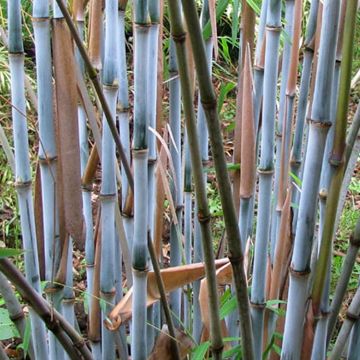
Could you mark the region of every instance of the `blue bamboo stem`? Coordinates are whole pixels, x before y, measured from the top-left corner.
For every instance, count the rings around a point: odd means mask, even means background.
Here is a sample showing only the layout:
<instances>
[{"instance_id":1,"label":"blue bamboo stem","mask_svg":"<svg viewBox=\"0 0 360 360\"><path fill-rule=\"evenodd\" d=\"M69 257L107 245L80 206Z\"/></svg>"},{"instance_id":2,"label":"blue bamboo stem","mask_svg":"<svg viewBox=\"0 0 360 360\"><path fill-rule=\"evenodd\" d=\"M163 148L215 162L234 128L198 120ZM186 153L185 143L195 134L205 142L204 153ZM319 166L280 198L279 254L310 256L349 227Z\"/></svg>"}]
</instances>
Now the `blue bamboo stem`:
<instances>
[{"instance_id":1,"label":"blue bamboo stem","mask_svg":"<svg viewBox=\"0 0 360 360\"><path fill-rule=\"evenodd\" d=\"M309 135L307 147L307 155L305 160L302 190L300 201L298 219L294 244L288 301L288 308L292 312L287 312L282 353L282 359L297 358L301 352L302 336L294 336L299 333L299 324L303 324L307 294L307 287L310 262L310 257L313 241L315 221L316 217L317 195L320 179L320 175L327 134L329 127L331 94L329 94L333 80L333 73L335 62L336 39L339 10L339 1L325 1L324 5L319 58L309 129Z\"/></svg>"},{"instance_id":2,"label":"blue bamboo stem","mask_svg":"<svg viewBox=\"0 0 360 360\"><path fill-rule=\"evenodd\" d=\"M13 128L15 152L15 181L17 192L19 205L23 246L25 250L25 268L26 278L34 289L41 294L37 246L33 204L31 185L31 173L29 157L28 139L26 117L26 109L24 85L24 55L21 31L21 5L20 0L8 1L9 54L9 58L11 79L11 90L12 112ZM30 309L30 314L35 355L38 360L47 359L48 355L48 349L46 341L46 332L44 324L38 316Z\"/></svg>"},{"instance_id":3,"label":"blue bamboo stem","mask_svg":"<svg viewBox=\"0 0 360 360\"><path fill-rule=\"evenodd\" d=\"M251 296L254 344L255 358L261 358L262 351L265 297L266 266L267 260L267 250L269 238L271 210L271 195L273 171L275 118L278 58L278 50L280 37L281 23L281 1L270 1L267 14L266 33L266 46L264 76L263 113L267 116L263 120L261 139L261 152L260 163L258 168L259 176L259 182L258 219L261 219L257 226L255 246L253 279Z\"/></svg>"}]
</instances>

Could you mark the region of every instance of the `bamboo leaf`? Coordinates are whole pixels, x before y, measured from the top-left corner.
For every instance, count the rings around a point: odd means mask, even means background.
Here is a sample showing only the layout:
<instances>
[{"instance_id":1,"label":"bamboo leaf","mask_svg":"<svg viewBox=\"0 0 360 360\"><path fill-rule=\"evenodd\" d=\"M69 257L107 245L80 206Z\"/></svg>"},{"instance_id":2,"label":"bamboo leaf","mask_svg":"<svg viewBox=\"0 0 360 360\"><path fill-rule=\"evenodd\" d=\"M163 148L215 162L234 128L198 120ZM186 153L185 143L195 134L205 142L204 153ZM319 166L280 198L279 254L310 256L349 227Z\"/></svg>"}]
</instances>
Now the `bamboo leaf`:
<instances>
[{"instance_id":1,"label":"bamboo leaf","mask_svg":"<svg viewBox=\"0 0 360 360\"><path fill-rule=\"evenodd\" d=\"M256 1L252 0L246 0L247 2L250 6L255 12L259 17L260 14L260 9L259 5Z\"/></svg>"},{"instance_id":2,"label":"bamboo leaf","mask_svg":"<svg viewBox=\"0 0 360 360\"><path fill-rule=\"evenodd\" d=\"M228 350L224 351L222 359L229 359L236 355L237 356L236 359L241 359L242 352L241 351L241 345L238 345ZM227 339L224 339L224 343L226 340ZM237 338L234 339L238 340Z\"/></svg>"},{"instance_id":3,"label":"bamboo leaf","mask_svg":"<svg viewBox=\"0 0 360 360\"><path fill-rule=\"evenodd\" d=\"M221 306L219 314L221 320L234 311L237 307L237 301L236 297L233 296Z\"/></svg>"},{"instance_id":4,"label":"bamboo leaf","mask_svg":"<svg viewBox=\"0 0 360 360\"><path fill-rule=\"evenodd\" d=\"M231 40L234 45L237 40L239 29L239 0L234 0L233 3L233 8L231 25L232 35Z\"/></svg>"},{"instance_id":5,"label":"bamboo leaf","mask_svg":"<svg viewBox=\"0 0 360 360\"><path fill-rule=\"evenodd\" d=\"M302 185L302 180L298 177L292 172L289 173L289 174L293 180L294 180L296 185L301 189Z\"/></svg>"},{"instance_id":6,"label":"bamboo leaf","mask_svg":"<svg viewBox=\"0 0 360 360\"><path fill-rule=\"evenodd\" d=\"M221 111L226 97L230 91L234 89L236 86L236 84L232 82L230 82L221 86L218 99L217 110L220 115L220 113Z\"/></svg>"},{"instance_id":7,"label":"bamboo leaf","mask_svg":"<svg viewBox=\"0 0 360 360\"><path fill-rule=\"evenodd\" d=\"M7 309L1 308L0 309L0 340L6 340L15 337L19 337L19 334L14 324L11 320L8 313Z\"/></svg>"},{"instance_id":8,"label":"bamboo leaf","mask_svg":"<svg viewBox=\"0 0 360 360\"><path fill-rule=\"evenodd\" d=\"M24 333L22 346L23 348L24 353L24 357L25 359L28 352L31 338L31 323L29 318L26 318L26 324Z\"/></svg>"},{"instance_id":9,"label":"bamboo leaf","mask_svg":"<svg viewBox=\"0 0 360 360\"><path fill-rule=\"evenodd\" d=\"M22 250L11 248L0 248L0 258L4 258L8 257L17 256L21 255L23 252Z\"/></svg>"},{"instance_id":10,"label":"bamboo leaf","mask_svg":"<svg viewBox=\"0 0 360 360\"><path fill-rule=\"evenodd\" d=\"M202 343L197 347L195 349L193 353L192 358L194 360L204 360L205 358L205 356L208 351L210 347L210 341L205 341L207 342Z\"/></svg>"},{"instance_id":11,"label":"bamboo leaf","mask_svg":"<svg viewBox=\"0 0 360 360\"><path fill-rule=\"evenodd\" d=\"M230 0L220 0L217 5L216 8L216 21L218 21L226 9ZM206 23L206 24L203 29L203 36L205 40L209 39L212 33L210 32L212 32L210 20Z\"/></svg>"}]
</instances>

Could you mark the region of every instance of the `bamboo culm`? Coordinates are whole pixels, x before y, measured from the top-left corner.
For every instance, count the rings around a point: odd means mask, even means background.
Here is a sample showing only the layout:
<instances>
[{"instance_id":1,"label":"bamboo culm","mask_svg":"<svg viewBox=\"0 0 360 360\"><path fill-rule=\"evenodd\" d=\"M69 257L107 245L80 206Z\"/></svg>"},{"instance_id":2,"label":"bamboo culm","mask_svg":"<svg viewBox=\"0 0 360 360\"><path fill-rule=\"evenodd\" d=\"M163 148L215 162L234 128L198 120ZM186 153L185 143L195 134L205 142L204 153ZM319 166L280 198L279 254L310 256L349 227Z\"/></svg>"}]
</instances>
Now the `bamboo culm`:
<instances>
[{"instance_id":1,"label":"bamboo culm","mask_svg":"<svg viewBox=\"0 0 360 360\"><path fill-rule=\"evenodd\" d=\"M201 104L200 98L198 98L197 129L201 156L203 167L207 166L209 158L208 153L209 141L204 110ZM201 322L200 305L199 301L200 281L196 281L193 285L193 336L196 341L200 340L202 326ZM199 220L195 217L194 226L194 262L203 261L203 255L200 224ZM205 45L208 69L211 73L212 65L212 61L213 45L212 36L205 41ZM204 1L200 18L202 29L210 18L209 13L209 5L208 0ZM205 187L207 182L207 175L205 172L203 175ZM198 207L195 198L195 213L198 213Z\"/></svg>"},{"instance_id":2,"label":"bamboo culm","mask_svg":"<svg viewBox=\"0 0 360 360\"><path fill-rule=\"evenodd\" d=\"M102 167L102 184L100 197L101 201L101 233L102 237L101 246L101 262L100 285L101 297L106 302L105 312L101 315L105 321L107 315L115 301L115 237L115 211L117 192L115 169L115 144L110 130L104 114L103 116L102 157L101 161ZM118 6L118 1L114 0L107 0L105 4L105 17L106 21L105 32L104 64L102 80L103 79L104 94L113 119L116 117L116 107L118 88L118 72L116 51L118 46L117 42L118 18L117 12ZM102 358L111 360L115 358L115 346L113 334L102 325Z\"/></svg>"},{"instance_id":3,"label":"bamboo culm","mask_svg":"<svg viewBox=\"0 0 360 360\"><path fill-rule=\"evenodd\" d=\"M328 93L332 83L335 57L337 29L339 10L339 1L326 1L324 5L318 68L314 93L314 100L312 106L307 151L307 155L305 160L302 190L300 201L294 248L291 267L288 303L288 307L295 310L286 315L284 338L281 359L299 358L301 352L302 336L295 336L299 331L299 324L303 324L307 294L307 286L311 251L313 242L315 219L315 214L317 202L317 192L319 184L321 167L329 124L330 110L330 97Z\"/></svg>"},{"instance_id":4,"label":"bamboo culm","mask_svg":"<svg viewBox=\"0 0 360 360\"><path fill-rule=\"evenodd\" d=\"M21 305L15 294L15 293L6 277L0 272L0 292L5 302L6 307L9 313L9 316L15 325L23 341L25 341L26 327L27 326L26 321L25 315ZM31 359L35 359L34 350L33 346L32 339L29 340L28 352Z\"/></svg>"},{"instance_id":5,"label":"bamboo culm","mask_svg":"<svg viewBox=\"0 0 360 360\"><path fill-rule=\"evenodd\" d=\"M195 62L196 72L198 77L201 100L206 116L211 146L219 188L221 201L224 213L225 227L227 232L229 249L229 258L232 265L240 316L240 325L242 337L242 348L245 357L250 360L254 358L254 354L249 304L246 282L246 276L244 270L240 236L235 208L232 198L231 186L224 153L220 127L217 111L215 95L208 70L205 49L203 41L199 22L194 1L184 0L182 2L187 28L191 29L190 36Z\"/></svg>"},{"instance_id":6,"label":"bamboo culm","mask_svg":"<svg viewBox=\"0 0 360 360\"><path fill-rule=\"evenodd\" d=\"M33 203L31 185L31 175L28 144L28 137L26 119L26 110L24 86L24 54L21 33L21 15L20 0L8 1L9 50L9 57L11 80L12 115L15 151L15 177L20 213L20 217L23 245L25 251L25 270L27 279L33 288L41 294L37 246ZM48 349L46 341L46 331L44 325L36 313L30 310L30 314L32 329L32 333L35 355L38 360L47 359L48 355Z\"/></svg>"},{"instance_id":7,"label":"bamboo culm","mask_svg":"<svg viewBox=\"0 0 360 360\"><path fill-rule=\"evenodd\" d=\"M203 252L205 263L206 276L208 281L209 299L210 332L212 343L212 352L215 359L222 359L223 344L220 325L220 320L218 311L219 305L218 301L217 284L215 272L213 245L210 227L210 214L206 196L206 190L203 178L203 173L199 143L196 133L195 116L191 93L191 86L187 61L185 42L185 34L181 19L180 4L177 0L173 0L169 3L170 7L171 31L176 47L176 52L180 77L186 125L190 150L198 212L198 218L201 225Z\"/></svg>"},{"instance_id":8,"label":"bamboo culm","mask_svg":"<svg viewBox=\"0 0 360 360\"><path fill-rule=\"evenodd\" d=\"M147 355L146 314L146 297L148 261L147 245L148 209L144 204L148 204L148 188L143 184L148 184L148 134L149 118L148 113L149 103L149 99L147 95L148 87L148 78L147 74L149 58L149 38L150 32L148 8L148 1L137 1L134 3L135 11L135 36L134 81L134 128L133 151L134 177L134 234L132 254L133 274L133 308L132 333L137 335L132 337L131 347L134 360L145 359Z\"/></svg>"},{"instance_id":9,"label":"bamboo culm","mask_svg":"<svg viewBox=\"0 0 360 360\"><path fill-rule=\"evenodd\" d=\"M281 22L281 1L269 2L266 26L266 46L264 76L263 104L264 114L266 114L261 131L261 152L260 161L258 169L259 177L259 183L258 218L263 220L257 225L256 234L254 264L252 290L251 294L253 333L255 354L255 358L260 358L262 353L264 315L265 301L265 288L266 274L267 252L270 230L271 208L271 194L272 186L274 150L273 150L275 130L276 94L278 59L278 51L280 38Z\"/></svg>"}]
</instances>

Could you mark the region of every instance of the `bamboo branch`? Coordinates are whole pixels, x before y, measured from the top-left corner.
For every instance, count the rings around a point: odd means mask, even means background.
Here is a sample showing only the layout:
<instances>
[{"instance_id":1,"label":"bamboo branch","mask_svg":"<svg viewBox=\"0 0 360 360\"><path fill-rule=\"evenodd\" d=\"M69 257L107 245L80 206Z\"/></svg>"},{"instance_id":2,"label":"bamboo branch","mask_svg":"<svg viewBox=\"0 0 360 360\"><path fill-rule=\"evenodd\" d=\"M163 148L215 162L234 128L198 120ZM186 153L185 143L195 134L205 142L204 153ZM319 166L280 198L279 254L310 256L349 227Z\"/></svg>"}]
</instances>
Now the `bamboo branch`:
<instances>
[{"instance_id":1,"label":"bamboo branch","mask_svg":"<svg viewBox=\"0 0 360 360\"><path fill-rule=\"evenodd\" d=\"M9 259L0 259L0 270L13 284L22 296L45 323L49 330L53 332L68 354L71 359L76 360L80 359L91 360L93 359L91 353L87 347L85 341L63 317L62 315L52 308L50 306L31 286L20 272Z\"/></svg>"}]
</instances>

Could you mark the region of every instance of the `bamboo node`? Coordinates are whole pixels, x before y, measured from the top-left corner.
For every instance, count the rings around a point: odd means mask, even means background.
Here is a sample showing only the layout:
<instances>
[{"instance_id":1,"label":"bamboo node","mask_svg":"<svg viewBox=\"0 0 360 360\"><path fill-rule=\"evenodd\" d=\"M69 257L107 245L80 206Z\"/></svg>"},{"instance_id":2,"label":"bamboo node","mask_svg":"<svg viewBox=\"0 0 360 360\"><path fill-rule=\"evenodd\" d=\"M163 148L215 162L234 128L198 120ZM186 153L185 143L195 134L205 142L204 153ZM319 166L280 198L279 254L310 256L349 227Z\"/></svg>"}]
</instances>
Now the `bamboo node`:
<instances>
[{"instance_id":1,"label":"bamboo node","mask_svg":"<svg viewBox=\"0 0 360 360\"><path fill-rule=\"evenodd\" d=\"M210 110L214 108L216 108L216 101L214 98L212 99L207 100L201 99L201 105L203 106L204 110L206 109Z\"/></svg>"},{"instance_id":2,"label":"bamboo node","mask_svg":"<svg viewBox=\"0 0 360 360\"><path fill-rule=\"evenodd\" d=\"M126 106L122 104L120 103L121 102L117 103L116 109L117 113L128 113L130 111L130 107L128 106Z\"/></svg>"},{"instance_id":3,"label":"bamboo node","mask_svg":"<svg viewBox=\"0 0 360 360\"><path fill-rule=\"evenodd\" d=\"M133 265L132 267L133 273L136 273L138 277L139 276L144 276L149 272L149 268L148 267L144 268L135 268Z\"/></svg>"},{"instance_id":4,"label":"bamboo node","mask_svg":"<svg viewBox=\"0 0 360 360\"><path fill-rule=\"evenodd\" d=\"M71 304L75 303L75 297L70 297L72 298L63 298L62 302L66 304Z\"/></svg>"},{"instance_id":5,"label":"bamboo node","mask_svg":"<svg viewBox=\"0 0 360 360\"><path fill-rule=\"evenodd\" d=\"M208 167L210 164L210 160L206 159L208 160L203 159L205 160L202 160L202 163L203 167Z\"/></svg>"},{"instance_id":6,"label":"bamboo node","mask_svg":"<svg viewBox=\"0 0 360 360\"><path fill-rule=\"evenodd\" d=\"M330 158L329 161L330 164L335 167L340 167L344 162L344 156L335 154L333 153Z\"/></svg>"},{"instance_id":7,"label":"bamboo node","mask_svg":"<svg viewBox=\"0 0 360 360\"><path fill-rule=\"evenodd\" d=\"M122 323L121 316L117 315L117 316L111 318L111 319L107 317L104 320L104 326L110 331L114 331L118 330L120 326Z\"/></svg>"},{"instance_id":8,"label":"bamboo node","mask_svg":"<svg viewBox=\"0 0 360 360\"><path fill-rule=\"evenodd\" d=\"M298 168L301 164L301 160L295 159L291 159L290 163L292 165L290 166L296 167Z\"/></svg>"},{"instance_id":9,"label":"bamboo node","mask_svg":"<svg viewBox=\"0 0 360 360\"><path fill-rule=\"evenodd\" d=\"M241 254L238 256L233 256L231 253L231 251L229 251L228 257L230 261L231 264L234 265L238 265L240 264L241 266L244 260L244 256Z\"/></svg>"},{"instance_id":10,"label":"bamboo node","mask_svg":"<svg viewBox=\"0 0 360 360\"><path fill-rule=\"evenodd\" d=\"M173 37L174 42L183 42L187 39L186 38L187 33L185 32L184 32L180 34L172 34L172 39Z\"/></svg>"},{"instance_id":11,"label":"bamboo node","mask_svg":"<svg viewBox=\"0 0 360 360\"><path fill-rule=\"evenodd\" d=\"M250 303L253 308L260 309L264 309L266 307L266 303L257 303L250 301Z\"/></svg>"},{"instance_id":12,"label":"bamboo node","mask_svg":"<svg viewBox=\"0 0 360 360\"><path fill-rule=\"evenodd\" d=\"M47 282L47 283L44 288L44 293L47 294L54 294L61 290L64 286L63 284L51 282Z\"/></svg>"},{"instance_id":13,"label":"bamboo node","mask_svg":"<svg viewBox=\"0 0 360 360\"><path fill-rule=\"evenodd\" d=\"M277 32L281 32L282 30L282 26L276 26L266 25L266 30L268 31Z\"/></svg>"},{"instance_id":14,"label":"bamboo node","mask_svg":"<svg viewBox=\"0 0 360 360\"><path fill-rule=\"evenodd\" d=\"M12 315L9 312L9 317L12 322L15 322L20 319L23 319L25 316L23 312L24 311L21 311L16 314Z\"/></svg>"},{"instance_id":15,"label":"bamboo node","mask_svg":"<svg viewBox=\"0 0 360 360\"><path fill-rule=\"evenodd\" d=\"M93 188L93 185L91 184L84 183L81 185L81 189L84 191L88 192L92 192Z\"/></svg>"},{"instance_id":16,"label":"bamboo node","mask_svg":"<svg viewBox=\"0 0 360 360\"><path fill-rule=\"evenodd\" d=\"M199 212L197 216L198 217L198 221L201 223L205 223L209 221L210 221L211 217L211 215L210 214L206 215L205 215L200 212Z\"/></svg>"},{"instance_id":17,"label":"bamboo node","mask_svg":"<svg viewBox=\"0 0 360 360\"><path fill-rule=\"evenodd\" d=\"M139 158L146 157L148 153L148 148L142 148L136 149L134 148L132 152L133 152L133 156L135 159L135 157Z\"/></svg>"},{"instance_id":18,"label":"bamboo node","mask_svg":"<svg viewBox=\"0 0 360 360\"><path fill-rule=\"evenodd\" d=\"M151 165L156 164L157 160L157 158L150 158L149 156L148 160L148 164Z\"/></svg>"},{"instance_id":19,"label":"bamboo node","mask_svg":"<svg viewBox=\"0 0 360 360\"><path fill-rule=\"evenodd\" d=\"M355 236L354 233L352 233L349 240L350 244L356 247L360 247L360 238Z\"/></svg>"},{"instance_id":20,"label":"bamboo node","mask_svg":"<svg viewBox=\"0 0 360 360\"><path fill-rule=\"evenodd\" d=\"M306 268L305 270L295 270L291 265L290 267L290 274L295 277L300 278L302 278L308 276L311 272L310 268Z\"/></svg>"},{"instance_id":21,"label":"bamboo node","mask_svg":"<svg viewBox=\"0 0 360 360\"><path fill-rule=\"evenodd\" d=\"M360 319L360 315L355 314L352 312L348 310L346 313L346 318L353 322L358 321L356 320Z\"/></svg>"},{"instance_id":22,"label":"bamboo node","mask_svg":"<svg viewBox=\"0 0 360 360\"><path fill-rule=\"evenodd\" d=\"M119 85L117 81L115 81L111 84L103 84L104 91L105 90L113 91L118 89L119 87Z\"/></svg>"},{"instance_id":23,"label":"bamboo node","mask_svg":"<svg viewBox=\"0 0 360 360\"><path fill-rule=\"evenodd\" d=\"M259 63L260 64L255 63L257 64L254 64L253 68L254 70L264 72L264 66Z\"/></svg>"},{"instance_id":24,"label":"bamboo node","mask_svg":"<svg viewBox=\"0 0 360 360\"><path fill-rule=\"evenodd\" d=\"M272 169L262 169L260 168L257 170L258 174L265 175L273 175L274 171L273 167Z\"/></svg>"},{"instance_id":25,"label":"bamboo node","mask_svg":"<svg viewBox=\"0 0 360 360\"><path fill-rule=\"evenodd\" d=\"M31 21L34 22L44 22L49 21L49 17L31 17Z\"/></svg>"},{"instance_id":26,"label":"bamboo node","mask_svg":"<svg viewBox=\"0 0 360 360\"><path fill-rule=\"evenodd\" d=\"M46 156L39 155L38 158L39 163L42 164L49 164L53 162L57 161L58 157L56 156L50 156L44 155Z\"/></svg>"},{"instance_id":27,"label":"bamboo node","mask_svg":"<svg viewBox=\"0 0 360 360\"><path fill-rule=\"evenodd\" d=\"M112 194L100 194L99 197L100 201L110 201L116 199L116 194L114 193L110 193Z\"/></svg>"},{"instance_id":28,"label":"bamboo node","mask_svg":"<svg viewBox=\"0 0 360 360\"><path fill-rule=\"evenodd\" d=\"M323 200L326 200L328 195L328 192L326 188L321 188L319 192L319 198Z\"/></svg>"},{"instance_id":29,"label":"bamboo node","mask_svg":"<svg viewBox=\"0 0 360 360\"><path fill-rule=\"evenodd\" d=\"M27 188L31 186L32 182L33 181L30 180L26 181L16 181L15 184L15 188L18 189L23 189Z\"/></svg>"},{"instance_id":30,"label":"bamboo node","mask_svg":"<svg viewBox=\"0 0 360 360\"><path fill-rule=\"evenodd\" d=\"M108 297L111 298L116 294L116 290L115 287L112 287L110 290L106 291L100 290L100 293L101 297L106 297L104 298Z\"/></svg>"},{"instance_id":31,"label":"bamboo node","mask_svg":"<svg viewBox=\"0 0 360 360\"><path fill-rule=\"evenodd\" d=\"M310 126L310 123L312 126L326 130L328 130L332 124L328 121L322 121L319 119L313 119L309 117L308 116L307 120Z\"/></svg>"}]
</instances>

